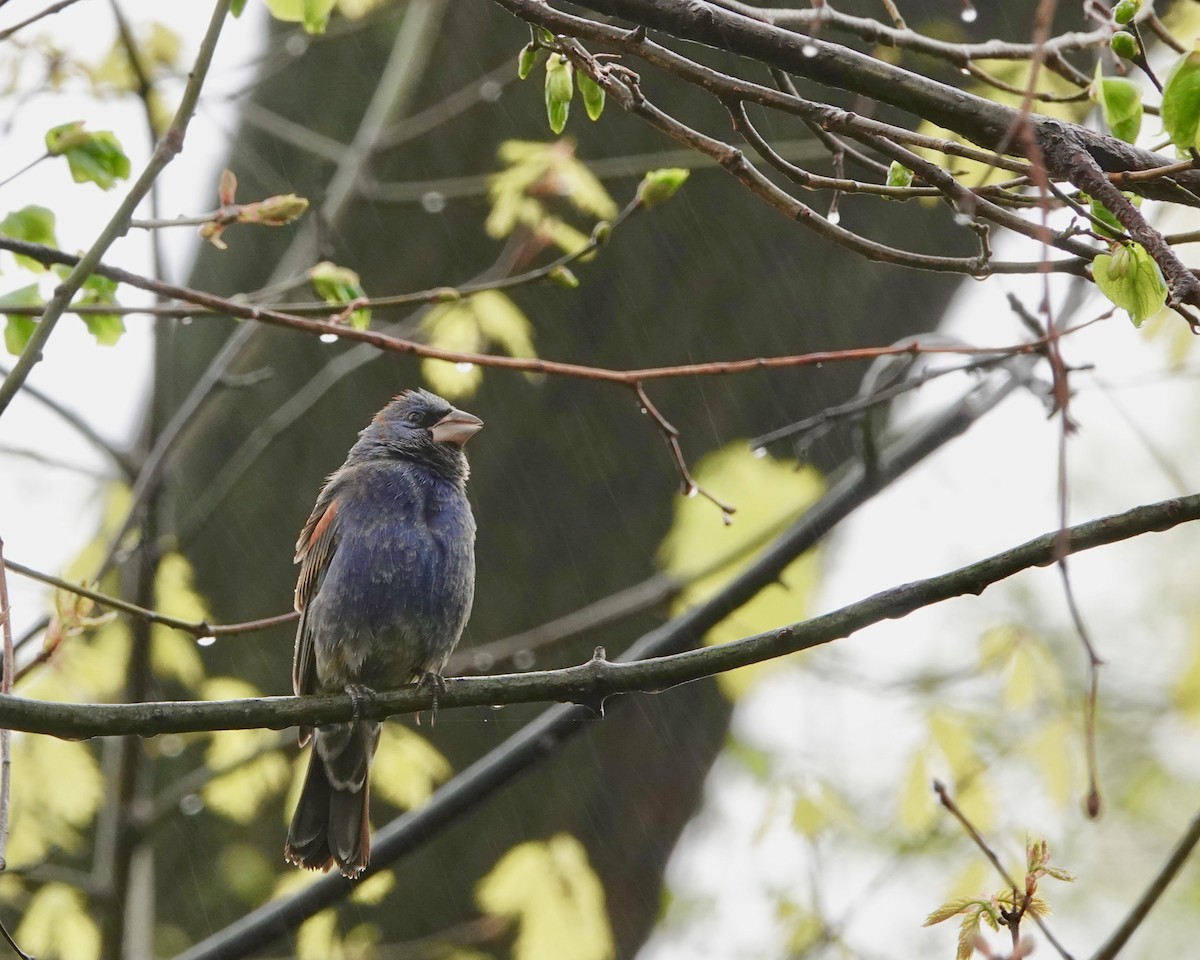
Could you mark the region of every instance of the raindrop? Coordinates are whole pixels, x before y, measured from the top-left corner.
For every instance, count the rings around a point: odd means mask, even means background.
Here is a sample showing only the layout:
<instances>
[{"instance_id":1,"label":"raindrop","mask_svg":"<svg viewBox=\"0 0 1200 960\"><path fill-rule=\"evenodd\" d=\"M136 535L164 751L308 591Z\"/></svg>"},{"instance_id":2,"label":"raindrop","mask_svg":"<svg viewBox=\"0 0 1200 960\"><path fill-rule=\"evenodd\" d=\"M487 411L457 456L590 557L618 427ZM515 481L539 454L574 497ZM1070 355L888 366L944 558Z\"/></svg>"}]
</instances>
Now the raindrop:
<instances>
[{"instance_id":1,"label":"raindrop","mask_svg":"<svg viewBox=\"0 0 1200 960\"><path fill-rule=\"evenodd\" d=\"M688 499L697 497L698 492L698 488L693 485L689 485L685 491L685 495Z\"/></svg>"},{"instance_id":2,"label":"raindrop","mask_svg":"<svg viewBox=\"0 0 1200 960\"><path fill-rule=\"evenodd\" d=\"M724 525L728 527L733 524L733 515L726 511L722 511L722 520Z\"/></svg>"},{"instance_id":3,"label":"raindrop","mask_svg":"<svg viewBox=\"0 0 1200 960\"><path fill-rule=\"evenodd\" d=\"M489 103L496 102L501 96L503 89L502 85L494 80L488 80L481 83L479 90L479 94L482 100Z\"/></svg>"},{"instance_id":4,"label":"raindrop","mask_svg":"<svg viewBox=\"0 0 1200 960\"><path fill-rule=\"evenodd\" d=\"M297 58L303 55L309 49L309 40L298 31L289 35L286 40L284 46L288 55Z\"/></svg>"},{"instance_id":5,"label":"raindrop","mask_svg":"<svg viewBox=\"0 0 1200 960\"><path fill-rule=\"evenodd\" d=\"M424 211L431 214L437 214L443 212L446 206L446 199L445 195L438 191L432 190L423 194L421 198L421 205Z\"/></svg>"},{"instance_id":6,"label":"raindrop","mask_svg":"<svg viewBox=\"0 0 1200 960\"><path fill-rule=\"evenodd\" d=\"M765 458L768 452L765 447L761 446L754 448L752 452L754 457L759 458Z\"/></svg>"},{"instance_id":7,"label":"raindrop","mask_svg":"<svg viewBox=\"0 0 1200 960\"><path fill-rule=\"evenodd\" d=\"M643 406L639 408L641 414L645 415L648 414L648 409L644 406Z\"/></svg>"},{"instance_id":8,"label":"raindrop","mask_svg":"<svg viewBox=\"0 0 1200 960\"><path fill-rule=\"evenodd\" d=\"M815 43L809 42L802 47L802 54L806 57L814 57L818 54L819 49Z\"/></svg>"},{"instance_id":9,"label":"raindrop","mask_svg":"<svg viewBox=\"0 0 1200 960\"><path fill-rule=\"evenodd\" d=\"M182 813L188 816L193 816L200 813L204 808L204 803L202 799L199 795L193 793L185 796L179 802L179 807Z\"/></svg>"},{"instance_id":10,"label":"raindrop","mask_svg":"<svg viewBox=\"0 0 1200 960\"><path fill-rule=\"evenodd\" d=\"M962 22L971 23L975 22L978 16L977 9L967 0L964 3L961 15Z\"/></svg>"},{"instance_id":11,"label":"raindrop","mask_svg":"<svg viewBox=\"0 0 1200 960\"><path fill-rule=\"evenodd\" d=\"M494 666L495 660L492 654L484 652L477 652L473 658L473 664L476 671L480 673L489 673Z\"/></svg>"},{"instance_id":12,"label":"raindrop","mask_svg":"<svg viewBox=\"0 0 1200 960\"><path fill-rule=\"evenodd\" d=\"M206 636L197 638L196 642L199 647L208 647L214 645L216 641L215 636Z\"/></svg>"},{"instance_id":13,"label":"raindrop","mask_svg":"<svg viewBox=\"0 0 1200 960\"><path fill-rule=\"evenodd\" d=\"M179 322L181 326L188 326L192 324L194 318L190 316L187 316L180 318Z\"/></svg>"},{"instance_id":14,"label":"raindrop","mask_svg":"<svg viewBox=\"0 0 1200 960\"><path fill-rule=\"evenodd\" d=\"M964 76L971 77L971 70L965 66L960 68L960 74Z\"/></svg>"},{"instance_id":15,"label":"raindrop","mask_svg":"<svg viewBox=\"0 0 1200 960\"><path fill-rule=\"evenodd\" d=\"M524 649L516 652L513 657L513 665L516 670L522 672L531 670L535 663L536 658L534 652L528 649Z\"/></svg>"},{"instance_id":16,"label":"raindrop","mask_svg":"<svg viewBox=\"0 0 1200 960\"><path fill-rule=\"evenodd\" d=\"M953 219L956 224L960 226L966 226L972 222L972 217L968 214L960 210L955 212Z\"/></svg>"},{"instance_id":17,"label":"raindrop","mask_svg":"<svg viewBox=\"0 0 1200 960\"><path fill-rule=\"evenodd\" d=\"M333 333L327 333L320 335L319 340L323 343L332 343L338 341L338 335Z\"/></svg>"},{"instance_id":18,"label":"raindrop","mask_svg":"<svg viewBox=\"0 0 1200 960\"><path fill-rule=\"evenodd\" d=\"M472 362L457 362L455 365L456 370L461 373L467 373L473 370L475 365Z\"/></svg>"},{"instance_id":19,"label":"raindrop","mask_svg":"<svg viewBox=\"0 0 1200 960\"><path fill-rule=\"evenodd\" d=\"M827 221L832 224L836 225L840 223L840 214L838 210L832 208L827 215Z\"/></svg>"},{"instance_id":20,"label":"raindrop","mask_svg":"<svg viewBox=\"0 0 1200 960\"><path fill-rule=\"evenodd\" d=\"M172 757L177 756L182 753L186 745L184 738L178 735L168 734L158 738L156 742L160 755L166 757Z\"/></svg>"}]
</instances>

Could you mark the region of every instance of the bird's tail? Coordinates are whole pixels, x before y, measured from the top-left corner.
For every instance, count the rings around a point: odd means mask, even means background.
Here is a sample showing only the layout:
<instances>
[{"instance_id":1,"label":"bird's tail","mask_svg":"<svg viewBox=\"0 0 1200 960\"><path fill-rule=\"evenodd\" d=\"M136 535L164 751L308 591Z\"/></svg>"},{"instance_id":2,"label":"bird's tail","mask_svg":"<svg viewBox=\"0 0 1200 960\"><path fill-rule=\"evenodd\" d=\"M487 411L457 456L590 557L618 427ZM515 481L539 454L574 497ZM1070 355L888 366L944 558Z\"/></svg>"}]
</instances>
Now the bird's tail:
<instances>
[{"instance_id":1,"label":"bird's tail","mask_svg":"<svg viewBox=\"0 0 1200 960\"><path fill-rule=\"evenodd\" d=\"M369 766L379 739L379 722L359 721L316 728L306 779L288 834L285 850L286 861L305 868L328 870L336 863L343 875L354 879L367 867L370 857L369 810Z\"/></svg>"}]
</instances>

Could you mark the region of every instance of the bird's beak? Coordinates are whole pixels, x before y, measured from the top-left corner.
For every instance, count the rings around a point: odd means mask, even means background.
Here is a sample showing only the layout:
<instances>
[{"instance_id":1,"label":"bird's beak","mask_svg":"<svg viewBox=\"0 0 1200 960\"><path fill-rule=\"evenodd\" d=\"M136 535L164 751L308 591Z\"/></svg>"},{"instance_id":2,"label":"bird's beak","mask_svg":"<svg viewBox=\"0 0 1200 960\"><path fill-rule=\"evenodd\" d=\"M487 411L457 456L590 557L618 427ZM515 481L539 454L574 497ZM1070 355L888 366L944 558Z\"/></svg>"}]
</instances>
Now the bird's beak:
<instances>
[{"instance_id":1,"label":"bird's beak","mask_svg":"<svg viewBox=\"0 0 1200 960\"><path fill-rule=\"evenodd\" d=\"M483 427L483 421L468 413L453 408L431 428L431 434L434 442L446 442L455 444L461 447L476 433Z\"/></svg>"}]
</instances>

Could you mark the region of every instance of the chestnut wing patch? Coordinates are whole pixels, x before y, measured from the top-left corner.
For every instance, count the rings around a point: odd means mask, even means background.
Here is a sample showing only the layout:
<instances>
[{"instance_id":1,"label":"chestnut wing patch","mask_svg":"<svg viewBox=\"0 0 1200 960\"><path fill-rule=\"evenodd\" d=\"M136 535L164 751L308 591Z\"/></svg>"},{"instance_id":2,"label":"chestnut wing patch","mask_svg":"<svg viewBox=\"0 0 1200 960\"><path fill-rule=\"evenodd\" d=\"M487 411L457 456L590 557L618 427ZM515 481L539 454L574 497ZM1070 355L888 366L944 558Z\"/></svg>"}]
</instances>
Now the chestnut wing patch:
<instances>
[{"instance_id":1,"label":"chestnut wing patch","mask_svg":"<svg viewBox=\"0 0 1200 960\"><path fill-rule=\"evenodd\" d=\"M315 653L306 611L307 605L320 586L336 546L338 535L338 501L329 484L323 491L297 542L295 561L301 565L294 598L295 608L301 615L296 641L293 666L293 690L298 695L313 693L316 688L316 666ZM302 732L302 743L306 738Z\"/></svg>"}]
</instances>

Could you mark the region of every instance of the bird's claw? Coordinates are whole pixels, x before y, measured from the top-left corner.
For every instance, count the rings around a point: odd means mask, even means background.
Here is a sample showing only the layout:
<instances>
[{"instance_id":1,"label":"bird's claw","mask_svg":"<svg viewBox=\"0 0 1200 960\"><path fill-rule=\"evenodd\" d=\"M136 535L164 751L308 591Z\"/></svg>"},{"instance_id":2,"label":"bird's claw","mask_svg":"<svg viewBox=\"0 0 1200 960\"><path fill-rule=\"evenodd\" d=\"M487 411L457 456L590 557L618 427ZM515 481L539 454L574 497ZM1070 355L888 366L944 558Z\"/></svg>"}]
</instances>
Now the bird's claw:
<instances>
[{"instance_id":1,"label":"bird's claw","mask_svg":"<svg viewBox=\"0 0 1200 960\"><path fill-rule=\"evenodd\" d=\"M417 685L419 690L431 692L432 697L429 727L434 728L436 722L439 696L445 693L446 686L444 677L439 673L431 671L421 671L417 677ZM419 710L416 715L416 722L419 727L421 723Z\"/></svg>"},{"instance_id":2,"label":"bird's claw","mask_svg":"<svg viewBox=\"0 0 1200 960\"><path fill-rule=\"evenodd\" d=\"M361 719L362 707L369 702L374 695L374 691L368 685L349 683L343 688L352 700L352 720L356 722Z\"/></svg>"}]
</instances>

